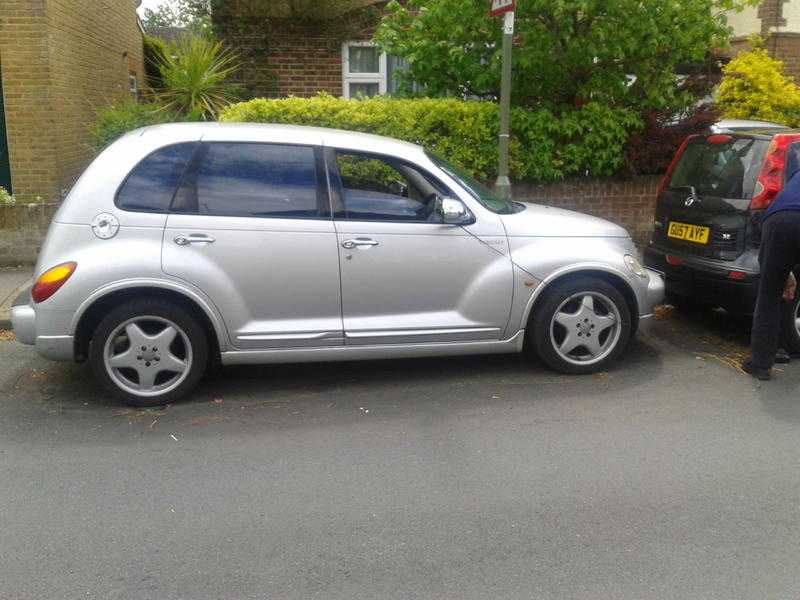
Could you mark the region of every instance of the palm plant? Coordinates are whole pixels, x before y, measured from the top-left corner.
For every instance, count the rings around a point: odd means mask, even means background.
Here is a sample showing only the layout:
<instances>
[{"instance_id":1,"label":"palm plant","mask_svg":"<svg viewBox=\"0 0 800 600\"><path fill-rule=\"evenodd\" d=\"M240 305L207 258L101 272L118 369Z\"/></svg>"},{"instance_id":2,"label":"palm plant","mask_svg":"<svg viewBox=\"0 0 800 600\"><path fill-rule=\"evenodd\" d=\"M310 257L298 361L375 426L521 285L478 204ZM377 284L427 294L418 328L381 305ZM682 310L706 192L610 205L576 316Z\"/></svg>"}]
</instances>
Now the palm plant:
<instances>
[{"instance_id":1,"label":"palm plant","mask_svg":"<svg viewBox=\"0 0 800 600\"><path fill-rule=\"evenodd\" d=\"M237 87L228 80L239 68L237 54L224 49L220 42L201 36L183 36L176 41L161 58L159 66L162 82L162 88L157 95L164 107L191 118L202 119L214 119L219 111L237 98Z\"/></svg>"}]
</instances>

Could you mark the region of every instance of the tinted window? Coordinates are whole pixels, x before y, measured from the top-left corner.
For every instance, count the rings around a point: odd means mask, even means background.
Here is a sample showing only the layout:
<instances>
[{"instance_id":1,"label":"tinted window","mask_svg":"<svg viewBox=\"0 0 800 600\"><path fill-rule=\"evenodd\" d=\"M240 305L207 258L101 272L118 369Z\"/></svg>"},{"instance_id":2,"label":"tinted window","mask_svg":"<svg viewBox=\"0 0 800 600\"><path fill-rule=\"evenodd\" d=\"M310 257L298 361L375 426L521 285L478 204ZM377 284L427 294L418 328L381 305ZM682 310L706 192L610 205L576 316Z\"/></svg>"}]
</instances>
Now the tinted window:
<instances>
[{"instance_id":1,"label":"tinted window","mask_svg":"<svg viewBox=\"0 0 800 600\"><path fill-rule=\"evenodd\" d=\"M194 177L197 213L218 215L299 218L315 217L319 215L317 195L317 175L314 149L309 147L246 143L204 143L204 150Z\"/></svg>"},{"instance_id":2,"label":"tinted window","mask_svg":"<svg viewBox=\"0 0 800 600\"><path fill-rule=\"evenodd\" d=\"M441 185L417 169L404 162L367 155L339 152L337 158L344 214L339 216L350 220L436 222L442 222L435 208L437 199L448 194Z\"/></svg>"},{"instance_id":3,"label":"tinted window","mask_svg":"<svg viewBox=\"0 0 800 600\"><path fill-rule=\"evenodd\" d=\"M165 147L151 154L137 165L129 175L118 192L117 199L117 205L122 209L134 211L148 211L165 212L169 210L171 201L184 170L196 147L196 143L185 143Z\"/></svg>"},{"instance_id":4,"label":"tinted window","mask_svg":"<svg viewBox=\"0 0 800 600\"><path fill-rule=\"evenodd\" d=\"M673 173L669 186L673 189L686 188L694 186L698 194L730 199L744 199L752 196L756 180L768 142L764 140L734 138L724 143L709 144L703 137L688 144Z\"/></svg>"}]
</instances>

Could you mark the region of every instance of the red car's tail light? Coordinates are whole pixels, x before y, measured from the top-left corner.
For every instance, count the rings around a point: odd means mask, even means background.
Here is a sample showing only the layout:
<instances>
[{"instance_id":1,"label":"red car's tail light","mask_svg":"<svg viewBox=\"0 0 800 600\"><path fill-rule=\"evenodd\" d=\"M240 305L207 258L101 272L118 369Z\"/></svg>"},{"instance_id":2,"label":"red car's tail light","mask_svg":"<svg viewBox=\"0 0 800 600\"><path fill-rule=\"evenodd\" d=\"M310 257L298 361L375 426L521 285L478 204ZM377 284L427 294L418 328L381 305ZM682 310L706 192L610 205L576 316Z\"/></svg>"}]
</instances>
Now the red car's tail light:
<instances>
[{"instance_id":1,"label":"red car's tail light","mask_svg":"<svg viewBox=\"0 0 800 600\"><path fill-rule=\"evenodd\" d=\"M782 188L788 148L791 143L800 140L800 136L794 135L779 134L774 136L767 150L762 167L757 179L753 197L750 204L750 209L766 209L773 201Z\"/></svg>"},{"instance_id":2,"label":"red car's tail light","mask_svg":"<svg viewBox=\"0 0 800 600\"><path fill-rule=\"evenodd\" d=\"M67 262L56 266L44 272L36 281L31 291L31 297L35 303L39 303L48 299L65 284L77 267L77 262Z\"/></svg>"}]
</instances>

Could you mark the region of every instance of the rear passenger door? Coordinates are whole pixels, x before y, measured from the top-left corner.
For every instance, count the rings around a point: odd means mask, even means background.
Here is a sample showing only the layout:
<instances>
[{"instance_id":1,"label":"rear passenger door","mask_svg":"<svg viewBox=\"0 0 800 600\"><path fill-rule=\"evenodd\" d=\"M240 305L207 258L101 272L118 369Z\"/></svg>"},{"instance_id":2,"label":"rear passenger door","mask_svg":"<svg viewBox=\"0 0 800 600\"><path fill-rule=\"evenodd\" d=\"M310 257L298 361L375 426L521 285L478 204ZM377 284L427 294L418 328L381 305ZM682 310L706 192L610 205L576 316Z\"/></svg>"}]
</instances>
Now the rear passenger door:
<instances>
[{"instance_id":1,"label":"rear passenger door","mask_svg":"<svg viewBox=\"0 0 800 600\"><path fill-rule=\"evenodd\" d=\"M194 284L211 298L222 314L235 348L255 349L342 345L343 341L338 255L335 229L331 218L321 150L309 145L227 142L202 142L189 165L175 197L165 228L162 258L164 272Z\"/></svg>"}]
</instances>

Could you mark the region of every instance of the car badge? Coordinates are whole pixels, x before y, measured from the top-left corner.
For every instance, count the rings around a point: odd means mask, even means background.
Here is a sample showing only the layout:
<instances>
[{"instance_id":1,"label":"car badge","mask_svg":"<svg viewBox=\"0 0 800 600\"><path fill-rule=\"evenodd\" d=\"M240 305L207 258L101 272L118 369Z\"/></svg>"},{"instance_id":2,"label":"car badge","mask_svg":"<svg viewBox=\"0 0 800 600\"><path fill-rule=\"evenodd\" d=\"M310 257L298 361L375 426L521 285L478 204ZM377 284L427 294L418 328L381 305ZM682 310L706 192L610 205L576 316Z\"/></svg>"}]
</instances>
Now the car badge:
<instances>
[{"instance_id":1,"label":"car badge","mask_svg":"<svg viewBox=\"0 0 800 600\"><path fill-rule=\"evenodd\" d=\"M93 233L100 239L111 239L118 233L120 226L118 219L113 215L109 213L100 213L92 221L91 225Z\"/></svg>"},{"instance_id":2,"label":"car badge","mask_svg":"<svg viewBox=\"0 0 800 600\"><path fill-rule=\"evenodd\" d=\"M694 205L696 201L697 201L695 197L691 196L686 199L685 204L686 207L690 207Z\"/></svg>"}]
</instances>

